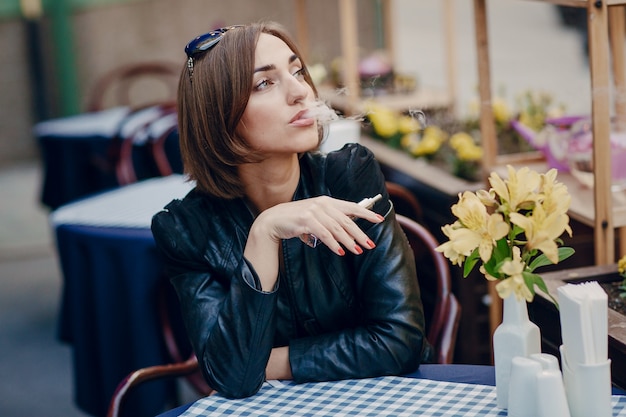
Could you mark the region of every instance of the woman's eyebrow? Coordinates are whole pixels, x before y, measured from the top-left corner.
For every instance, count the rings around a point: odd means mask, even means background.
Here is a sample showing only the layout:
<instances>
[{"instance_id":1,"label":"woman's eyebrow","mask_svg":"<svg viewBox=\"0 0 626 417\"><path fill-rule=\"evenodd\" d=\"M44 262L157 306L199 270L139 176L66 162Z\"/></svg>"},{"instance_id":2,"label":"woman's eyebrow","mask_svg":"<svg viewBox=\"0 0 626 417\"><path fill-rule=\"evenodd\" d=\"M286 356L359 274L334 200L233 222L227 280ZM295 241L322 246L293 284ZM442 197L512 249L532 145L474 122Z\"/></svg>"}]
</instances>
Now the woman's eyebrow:
<instances>
[{"instance_id":1,"label":"woman's eyebrow","mask_svg":"<svg viewBox=\"0 0 626 417\"><path fill-rule=\"evenodd\" d=\"M268 71L276 69L276 66L273 64L269 64L264 66L254 69L254 73ZM292 63L295 61L301 59L295 54L294 54L290 56L288 61L290 65Z\"/></svg>"}]
</instances>

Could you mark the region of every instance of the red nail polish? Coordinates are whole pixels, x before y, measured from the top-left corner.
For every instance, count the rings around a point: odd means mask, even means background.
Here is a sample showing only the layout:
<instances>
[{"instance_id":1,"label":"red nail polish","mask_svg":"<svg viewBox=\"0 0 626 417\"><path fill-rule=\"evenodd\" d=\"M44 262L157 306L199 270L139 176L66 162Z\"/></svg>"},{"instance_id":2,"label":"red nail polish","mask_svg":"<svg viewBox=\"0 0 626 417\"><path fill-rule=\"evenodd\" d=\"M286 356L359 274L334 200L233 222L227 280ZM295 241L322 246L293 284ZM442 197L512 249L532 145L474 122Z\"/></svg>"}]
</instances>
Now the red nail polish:
<instances>
[{"instance_id":1,"label":"red nail polish","mask_svg":"<svg viewBox=\"0 0 626 417\"><path fill-rule=\"evenodd\" d=\"M338 250L338 254L341 256L345 256L345 252L343 248L339 248Z\"/></svg>"},{"instance_id":2,"label":"red nail polish","mask_svg":"<svg viewBox=\"0 0 626 417\"><path fill-rule=\"evenodd\" d=\"M356 252L359 254L362 254L363 253L363 249L358 245L355 245L354 247Z\"/></svg>"},{"instance_id":3,"label":"red nail polish","mask_svg":"<svg viewBox=\"0 0 626 417\"><path fill-rule=\"evenodd\" d=\"M372 249L376 247L375 243L372 241L368 239L366 243L367 243L368 246Z\"/></svg>"}]
</instances>

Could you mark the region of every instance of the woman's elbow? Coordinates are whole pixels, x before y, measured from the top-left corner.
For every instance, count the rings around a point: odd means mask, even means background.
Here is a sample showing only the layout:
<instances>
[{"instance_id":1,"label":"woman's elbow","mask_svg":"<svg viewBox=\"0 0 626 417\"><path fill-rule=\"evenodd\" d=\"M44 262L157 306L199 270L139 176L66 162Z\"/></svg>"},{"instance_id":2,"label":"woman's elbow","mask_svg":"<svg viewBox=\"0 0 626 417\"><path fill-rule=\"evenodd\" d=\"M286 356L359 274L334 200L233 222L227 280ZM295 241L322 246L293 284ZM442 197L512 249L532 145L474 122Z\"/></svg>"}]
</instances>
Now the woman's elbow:
<instances>
[{"instance_id":1,"label":"woman's elbow","mask_svg":"<svg viewBox=\"0 0 626 417\"><path fill-rule=\"evenodd\" d=\"M397 350L395 355L397 367L397 374L404 374L412 372L416 370L421 362L423 348L425 341L424 335L420 332L411 332L403 337L397 345Z\"/></svg>"},{"instance_id":2,"label":"woman's elbow","mask_svg":"<svg viewBox=\"0 0 626 417\"><path fill-rule=\"evenodd\" d=\"M231 372L226 372L220 373L210 369L205 365L203 369L204 378L210 386L223 396L232 399L237 399L246 398L255 395L260 389L265 379L264 377L256 378L243 377L239 375L235 375Z\"/></svg>"}]
</instances>

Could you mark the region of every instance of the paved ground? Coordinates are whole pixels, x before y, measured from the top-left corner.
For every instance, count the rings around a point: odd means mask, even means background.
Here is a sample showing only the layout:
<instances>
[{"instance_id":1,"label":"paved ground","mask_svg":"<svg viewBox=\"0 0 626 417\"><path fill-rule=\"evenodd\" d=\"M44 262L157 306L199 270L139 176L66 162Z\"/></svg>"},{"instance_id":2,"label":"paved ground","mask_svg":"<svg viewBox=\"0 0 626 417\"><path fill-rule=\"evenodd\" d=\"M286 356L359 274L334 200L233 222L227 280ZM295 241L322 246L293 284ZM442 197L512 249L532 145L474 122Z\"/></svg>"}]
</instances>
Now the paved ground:
<instances>
[{"instance_id":1,"label":"paved ground","mask_svg":"<svg viewBox=\"0 0 626 417\"><path fill-rule=\"evenodd\" d=\"M56 321L62 279L59 270L46 212L38 203L41 175L39 161L31 161L0 169L0 295L0 416L15 417L27 416L78 417L85 415L73 407L71 349L56 340ZM490 30L492 37L492 68L495 88L512 101L515 95L529 88L550 92L558 100L564 102L572 113L589 112L589 75L581 39L576 31L561 27L555 7L534 2L490 0ZM439 1L395 0L398 7L396 27L398 58L397 69L416 72L422 84L445 88L443 44L441 38L441 9ZM455 7L459 105L461 109L476 95L476 67L471 2L466 0L456 0Z\"/></svg>"}]
</instances>

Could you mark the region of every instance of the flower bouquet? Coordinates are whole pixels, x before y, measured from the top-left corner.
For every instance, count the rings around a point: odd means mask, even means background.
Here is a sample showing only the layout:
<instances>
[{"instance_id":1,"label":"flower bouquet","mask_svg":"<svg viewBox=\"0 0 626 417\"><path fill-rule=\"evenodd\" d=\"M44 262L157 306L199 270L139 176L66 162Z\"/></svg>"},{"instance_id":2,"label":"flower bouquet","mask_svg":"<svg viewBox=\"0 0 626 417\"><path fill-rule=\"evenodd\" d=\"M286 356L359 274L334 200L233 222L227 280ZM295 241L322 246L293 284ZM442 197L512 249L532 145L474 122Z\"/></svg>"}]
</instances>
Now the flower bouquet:
<instances>
[{"instance_id":1,"label":"flower bouquet","mask_svg":"<svg viewBox=\"0 0 626 417\"><path fill-rule=\"evenodd\" d=\"M543 175L524 167L517 171L511 166L507 166L508 179L504 180L493 171L488 179L492 188L488 191L480 190L475 193L467 191L459 195L459 202L451 207L458 220L442 227L442 231L450 239L436 248L455 265L463 266L463 274L466 278L476 265L480 262L480 272L489 280L498 281L495 287L499 296L504 299L513 293L518 299L533 300L536 286L557 302L550 294L542 278L534 271L539 267L557 263L571 256L575 251L568 247L559 247L563 233L572 234L567 213L571 199L566 186L556 181L557 169L552 169Z\"/></svg>"}]
</instances>

